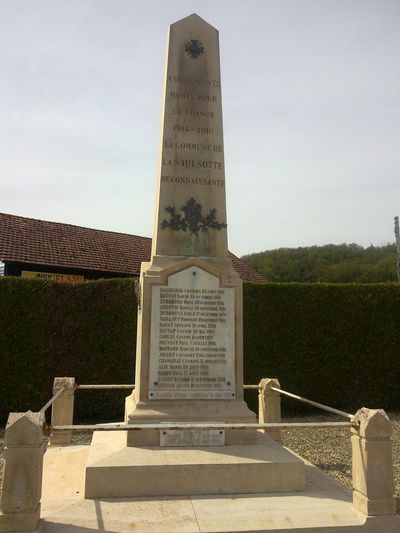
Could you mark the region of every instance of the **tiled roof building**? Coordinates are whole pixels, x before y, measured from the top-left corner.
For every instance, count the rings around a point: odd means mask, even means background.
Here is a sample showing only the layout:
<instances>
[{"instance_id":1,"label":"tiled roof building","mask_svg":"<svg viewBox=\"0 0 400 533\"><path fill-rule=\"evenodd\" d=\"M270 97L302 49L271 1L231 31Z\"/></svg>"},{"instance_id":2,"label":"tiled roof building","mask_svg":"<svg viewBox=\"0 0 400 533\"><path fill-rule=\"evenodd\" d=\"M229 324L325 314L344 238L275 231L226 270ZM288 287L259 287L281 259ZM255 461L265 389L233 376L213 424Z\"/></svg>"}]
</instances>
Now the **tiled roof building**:
<instances>
[{"instance_id":1,"label":"tiled roof building","mask_svg":"<svg viewBox=\"0 0 400 533\"><path fill-rule=\"evenodd\" d=\"M141 262L150 260L151 250L151 238L87 228L68 224L46 221L0 213L0 261L5 264L4 274L20 276L22 271L35 271L82 275L87 279L94 279L102 277L116 277L139 276ZM234 268L245 281L267 282L265 277L230 252L230 258Z\"/></svg>"}]
</instances>

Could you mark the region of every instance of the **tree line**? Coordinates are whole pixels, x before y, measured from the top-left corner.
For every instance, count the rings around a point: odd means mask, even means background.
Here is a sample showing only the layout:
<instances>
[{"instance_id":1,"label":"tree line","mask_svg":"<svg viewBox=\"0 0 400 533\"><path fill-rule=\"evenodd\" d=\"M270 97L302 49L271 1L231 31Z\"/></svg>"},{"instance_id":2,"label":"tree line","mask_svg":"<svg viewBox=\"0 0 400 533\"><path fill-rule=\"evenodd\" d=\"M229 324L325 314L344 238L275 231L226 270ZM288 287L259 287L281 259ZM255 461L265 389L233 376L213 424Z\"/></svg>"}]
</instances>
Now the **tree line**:
<instances>
[{"instance_id":1,"label":"tree line","mask_svg":"<svg viewBox=\"0 0 400 533\"><path fill-rule=\"evenodd\" d=\"M356 244L343 244L292 248L282 248L245 255L241 259L264 275L269 281L278 282L315 282L338 283L368 283L391 282L397 281L396 252L396 244L388 244L381 246L370 246L366 248Z\"/></svg>"}]
</instances>

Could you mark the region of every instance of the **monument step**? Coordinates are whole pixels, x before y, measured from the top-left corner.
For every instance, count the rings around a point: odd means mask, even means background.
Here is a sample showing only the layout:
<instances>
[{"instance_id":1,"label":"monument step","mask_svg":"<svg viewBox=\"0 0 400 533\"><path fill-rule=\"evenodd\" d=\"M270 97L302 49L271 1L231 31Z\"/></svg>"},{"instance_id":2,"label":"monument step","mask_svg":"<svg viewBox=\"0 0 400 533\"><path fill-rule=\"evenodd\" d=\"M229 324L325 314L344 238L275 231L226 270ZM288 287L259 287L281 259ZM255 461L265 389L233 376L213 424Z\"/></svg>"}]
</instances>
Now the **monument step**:
<instances>
[{"instance_id":1,"label":"monument step","mask_svg":"<svg viewBox=\"0 0 400 533\"><path fill-rule=\"evenodd\" d=\"M288 450L262 433L257 434L257 444L181 448L143 447L126 447L127 436L125 431L94 432L86 469L85 498L157 496L178 496L212 494L234 494L303 491L305 483L304 463Z\"/></svg>"}]
</instances>

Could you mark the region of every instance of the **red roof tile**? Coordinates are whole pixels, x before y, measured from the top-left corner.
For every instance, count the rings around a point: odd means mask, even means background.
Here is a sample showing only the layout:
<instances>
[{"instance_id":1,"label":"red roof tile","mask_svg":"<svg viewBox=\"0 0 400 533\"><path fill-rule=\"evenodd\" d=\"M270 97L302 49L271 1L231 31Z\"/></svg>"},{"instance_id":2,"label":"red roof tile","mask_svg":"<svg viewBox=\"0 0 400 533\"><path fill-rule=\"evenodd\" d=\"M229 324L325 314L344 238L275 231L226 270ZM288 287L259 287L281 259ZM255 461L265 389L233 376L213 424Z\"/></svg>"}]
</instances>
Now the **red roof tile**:
<instances>
[{"instance_id":1,"label":"red roof tile","mask_svg":"<svg viewBox=\"0 0 400 533\"><path fill-rule=\"evenodd\" d=\"M0 261L32 264L115 273L125 275L139 275L141 262L150 260L151 250L151 238L88 228L61 223L40 220L0 213ZM265 282L266 278L253 268L247 265L237 257L230 253L232 264L243 280Z\"/></svg>"}]
</instances>

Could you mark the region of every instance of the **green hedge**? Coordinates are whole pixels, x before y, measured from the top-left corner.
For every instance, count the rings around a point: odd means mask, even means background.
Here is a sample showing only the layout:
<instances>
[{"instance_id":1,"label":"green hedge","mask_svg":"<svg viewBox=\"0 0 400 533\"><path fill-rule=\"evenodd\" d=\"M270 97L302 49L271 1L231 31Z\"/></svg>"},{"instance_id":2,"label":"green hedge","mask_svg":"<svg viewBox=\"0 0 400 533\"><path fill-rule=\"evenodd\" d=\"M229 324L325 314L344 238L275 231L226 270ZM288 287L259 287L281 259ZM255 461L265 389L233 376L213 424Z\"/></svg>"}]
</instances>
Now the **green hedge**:
<instances>
[{"instance_id":1,"label":"green hedge","mask_svg":"<svg viewBox=\"0 0 400 533\"><path fill-rule=\"evenodd\" d=\"M371 407L400 408L398 385L400 378L400 287L396 284L362 285L290 284L256 284L246 283L244 287L244 383L257 383L261 377L279 377L282 388L333 406L352 410L364 405ZM136 322L135 280L131 279L100 280L78 284L71 284L16 278L0 278L0 370L2 381L0 392L0 417L4 420L9 411L37 410L50 398L53 376L75 376L78 383L134 383ZM76 399L77 419L122 419L126 391L78 391ZM286 407L292 411L300 405L291 401ZM256 408L255 393L250 393L252 407Z\"/></svg>"},{"instance_id":2,"label":"green hedge","mask_svg":"<svg viewBox=\"0 0 400 533\"><path fill-rule=\"evenodd\" d=\"M135 284L133 279L102 280L77 284L62 283L8 277L0 279L0 371L2 382L0 393L0 415L4 419L8 411L38 410L51 396L53 377L58 376L75 376L78 383L134 383L134 371L136 320ZM123 417L124 408L123 399L127 392L94 391L77 391L76 406L77 418L94 417L104 420L115 417Z\"/></svg>"},{"instance_id":3,"label":"green hedge","mask_svg":"<svg viewBox=\"0 0 400 533\"><path fill-rule=\"evenodd\" d=\"M400 408L399 384L400 380L400 286L396 284L292 284L245 285L244 294L245 382L255 383L260 376L278 377L283 389L329 405L352 410L364 405L369 407ZM292 409L300 404L291 400L288 406Z\"/></svg>"}]
</instances>

